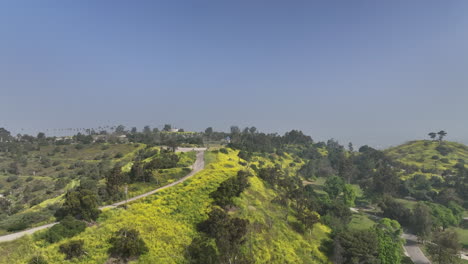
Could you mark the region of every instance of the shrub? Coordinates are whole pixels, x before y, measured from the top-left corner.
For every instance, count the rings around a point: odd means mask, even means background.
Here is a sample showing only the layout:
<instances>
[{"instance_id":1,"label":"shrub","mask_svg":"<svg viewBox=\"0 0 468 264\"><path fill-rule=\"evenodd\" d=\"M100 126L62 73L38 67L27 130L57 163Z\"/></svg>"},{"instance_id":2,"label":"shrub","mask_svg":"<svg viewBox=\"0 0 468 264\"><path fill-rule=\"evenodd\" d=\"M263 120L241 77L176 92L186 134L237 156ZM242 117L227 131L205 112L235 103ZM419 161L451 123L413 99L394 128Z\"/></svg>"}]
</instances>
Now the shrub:
<instances>
[{"instance_id":1,"label":"shrub","mask_svg":"<svg viewBox=\"0 0 468 264\"><path fill-rule=\"evenodd\" d=\"M445 156L449 154L449 153L453 151L450 148L443 145L440 145L436 147L436 149L441 155Z\"/></svg>"},{"instance_id":2,"label":"shrub","mask_svg":"<svg viewBox=\"0 0 468 264\"><path fill-rule=\"evenodd\" d=\"M72 237L84 231L86 227L85 223L74 218L70 216L66 216L59 224L55 225L49 229L47 231L44 235L44 239L50 243L54 243L59 241L64 238Z\"/></svg>"},{"instance_id":3,"label":"shrub","mask_svg":"<svg viewBox=\"0 0 468 264\"><path fill-rule=\"evenodd\" d=\"M32 257L28 262L28 264L47 264L47 262L43 256L41 255L36 255Z\"/></svg>"},{"instance_id":4,"label":"shrub","mask_svg":"<svg viewBox=\"0 0 468 264\"><path fill-rule=\"evenodd\" d=\"M114 158L118 159L123 157L124 156L120 151L119 153L115 154Z\"/></svg>"},{"instance_id":5,"label":"shrub","mask_svg":"<svg viewBox=\"0 0 468 264\"><path fill-rule=\"evenodd\" d=\"M80 150L84 148L84 145L80 144L77 144L75 147L75 149Z\"/></svg>"},{"instance_id":6,"label":"shrub","mask_svg":"<svg viewBox=\"0 0 468 264\"><path fill-rule=\"evenodd\" d=\"M219 153L220 152L224 154L228 154L228 150L226 148L223 148L219 149Z\"/></svg>"},{"instance_id":7,"label":"shrub","mask_svg":"<svg viewBox=\"0 0 468 264\"><path fill-rule=\"evenodd\" d=\"M239 170L236 177L232 177L221 183L217 190L211 193L210 197L214 199L214 203L222 207L228 206L233 204L233 197L239 197L242 192L250 185L247 178L250 174L248 172Z\"/></svg>"},{"instance_id":8,"label":"shrub","mask_svg":"<svg viewBox=\"0 0 468 264\"><path fill-rule=\"evenodd\" d=\"M149 251L144 241L140 238L140 234L137 230L133 229L122 228L113 235L109 241L112 246L109 250L109 253L114 256L119 257L126 259L133 257L137 257Z\"/></svg>"},{"instance_id":9,"label":"shrub","mask_svg":"<svg viewBox=\"0 0 468 264\"><path fill-rule=\"evenodd\" d=\"M84 242L83 240L73 240L71 241L60 245L59 250L62 253L66 255L66 259L70 259L74 258L79 257L86 253L83 248Z\"/></svg>"},{"instance_id":10,"label":"shrub","mask_svg":"<svg viewBox=\"0 0 468 264\"><path fill-rule=\"evenodd\" d=\"M5 180L8 182L13 182L17 180L18 180L19 177L16 175L12 175L10 176Z\"/></svg>"},{"instance_id":11,"label":"shrub","mask_svg":"<svg viewBox=\"0 0 468 264\"><path fill-rule=\"evenodd\" d=\"M29 182L33 180L33 177L32 176L28 176L30 177L26 178L26 182Z\"/></svg>"}]
</instances>

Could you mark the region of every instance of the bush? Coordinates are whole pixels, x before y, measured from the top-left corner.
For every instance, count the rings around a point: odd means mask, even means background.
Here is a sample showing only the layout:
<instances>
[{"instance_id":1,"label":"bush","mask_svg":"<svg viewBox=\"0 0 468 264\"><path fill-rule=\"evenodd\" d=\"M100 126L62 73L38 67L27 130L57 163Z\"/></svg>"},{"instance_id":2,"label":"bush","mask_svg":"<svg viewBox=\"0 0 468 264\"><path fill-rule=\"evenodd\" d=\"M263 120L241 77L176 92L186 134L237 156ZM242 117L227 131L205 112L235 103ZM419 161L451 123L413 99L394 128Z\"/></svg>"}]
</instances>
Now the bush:
<instances>
[{"instance_id":1,"label":"bush","mask_svg":"<svg viewBox=\"0 0 468 264\"><path fill-rule=\"evenodd\" d=\"M16 175L12 175L10 176L5 180L8 182L13 182L17 180L18 180L19 177Z\"/></svg>"},{"instance_id":2,"label":"bush","mask_svg":"<svg viewBox=\"0 0 468 264\"><path fill-rule=\"evenodd\" d=\"M35 212L29 212L10 216L10 217L2 221L0 225L0 228L3 228L10 232L23 230L31 226L32 224L48 220L51 216L49 212L43 211L39 211Z\"/></svg>"},{"instance_id":3,"label":"bush","mask_svg":"<svg viewBox=\"0 0 468 264\"><path fill-rule=\"evenodd\" d=\"M59 224L55 225L49 229L47 231L44 235L45 240L50 243L54 243L59 241L64 238L72 237L84 231L86 227L85 223L74 218L70 216L66 216Z\"/></svg>"},{"instance_id":4,"label":"bush","mask_svg":"<svg viewBox=\"0 0 468 264\"><path fill-rule=\"evenodd\" d=\"M248 187L249 187L249 183L247 177L251 175L248 172L239 170L236 177L232 177L226 180L220 184L216 191L210 193L210 197L214 199L214 203L222 207L233 205L233 197L239 197L242 192Z\"/></svg>"},{"instance_id":5,"label":"bush","mask_svg":"<svg viewBox=\"0 0 468 264\"><path fill-rule=\"evenodd\" d=\"M80 150L84 148L84 145L80 144L77 144L75 147L75 149Z\"/></svg>"},{"instance_id":6,"label":"bush","mask_svg":"<svg viewBox=\"0 0 468 264\"><path fill-rule=\"evenodd\" d=\"M120 151L119 153L115 154L114 158L118 159L123 157L124 156Z\"/></svg>"},{"instance_id":7,"label":"bush","mask_svg":"<svg viewBox=\"0 0 468 264\"><path fill-rule=\"evenodd\" d=\"M140 234L137 230L133 229L122 228L113 235L109 241L112 246L109 250L110 254L116 257L120 257L126 259L133 257L137 257L149 251L144 241L140 238Z\"/></svg>"},{"instance_id":8,"label":"bush","mask_svg":"<svg viewBox=\"0 0 468 264\"><path fill-rule=\"evenodd\" d=\"M33 180L33 177L32 176L28 176L30 177L26 178L26 182L29 182Z\"/></svg>"},{"instance_id":9,"label":"bush","mask_svg":"<svg viewBox=\"0 0 468 264\"><path fill-rule=\"evenodd\" d=\"M436 149L441 155L445 156L449 154L449 153L453 151L450 148L443 145L440 145L436 147Z\"/></svg>"},{"instance_id":10,"label":"bush","mask_svg":"<svg viewBox=\"0 0 468 264\"><path fill-rule=\"evenodd\" d=\"M219 149L219 153L220 152L224 154L228 154L228 150L226 148L223 148Z\"/></svg>"},{"instance_id":11,"label":"bush","mask_svg":"<svg viewBox=\"0 0 468 264\"><path fill-rule=\"evenodd\" d=\"M86 253L83 248L84 242L83 240L73 240L71 241L60 245L59 250L62 253L66 255L66 259L70 259L74 258L79 257Z\"/></svg>"},{"instance_id":12,"label":"bush","mask_svg":"<svg viewBox=\"0 0 468 264\"><path fill-rule=\"evenodd\" d=\"M41 255L36 255L32 257L28 262L28 264L47 264L47 262L43 256Z\"/></svg>"}]
</instances>

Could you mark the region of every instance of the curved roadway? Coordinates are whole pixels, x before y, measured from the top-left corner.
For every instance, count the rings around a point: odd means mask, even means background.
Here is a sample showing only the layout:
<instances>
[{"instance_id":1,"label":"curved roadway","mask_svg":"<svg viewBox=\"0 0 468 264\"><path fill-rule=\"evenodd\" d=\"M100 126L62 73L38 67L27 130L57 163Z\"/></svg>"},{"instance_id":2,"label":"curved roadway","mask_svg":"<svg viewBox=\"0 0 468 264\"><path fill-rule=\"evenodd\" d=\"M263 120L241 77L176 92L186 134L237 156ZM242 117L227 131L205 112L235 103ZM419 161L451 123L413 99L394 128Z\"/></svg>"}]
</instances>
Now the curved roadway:
<instances>
[{"instance_id":1,"label":"curved roadway","mask_svg":"<svg viewBox=\"0 0 468 264\"><path fill-rule=\"evenodd\" d=\"M189 174L178 180L167 185L158 188L149 192L133 197L129 199L109 205L99 207L99 209L114 208L121 205L143 198L165 189L173 186L183 182L197 173L204 168L204 152L206 148L180 148L176 151L181 152L196 151L196 160L192 166L192 170ZM0 236L0 242L12 241L26 235L29 235L41 230L48 228L59 223L57 222L52 223L36 227L26 230L2 236Z\"/></svg>"}]
</instances>

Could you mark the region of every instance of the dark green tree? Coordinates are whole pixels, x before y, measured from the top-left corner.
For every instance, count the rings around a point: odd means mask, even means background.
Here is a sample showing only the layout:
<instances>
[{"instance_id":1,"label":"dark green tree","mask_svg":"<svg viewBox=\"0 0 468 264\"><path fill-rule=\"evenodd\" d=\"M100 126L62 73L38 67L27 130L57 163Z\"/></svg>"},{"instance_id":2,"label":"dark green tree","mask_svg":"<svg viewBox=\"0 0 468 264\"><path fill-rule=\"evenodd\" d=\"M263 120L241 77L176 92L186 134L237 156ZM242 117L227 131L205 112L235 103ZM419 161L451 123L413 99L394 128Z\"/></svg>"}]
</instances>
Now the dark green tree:
<instances>
[{"instance_id":1,"label":"dark green tree","mask_svg":"<svg viewBox=\"0 0 468 264\"><path fill-rule=\"evenodd\" d=\"M67 260L75 258L80 257L85 254L86 254L86 252L83 248L84 242L83 240L73 240L68 242L61 245L60 244L59 251L62 253L66 255Z\"/></svg>"},{"instance_id":2,"label":"dark green tree","mask_svg":"<svg viewBox=\"0 0 468 264\"><path fill-rule=\"evenodd\" d=\"M359 264L363 263L370 264L379 264L378 253L378 238L374 231L368 230L364 230L360 231L356 230L349 230L336 234L334 240L334 250L332 258L335 264Z\"/></svg>"},{"instance_id":3,"label":"dark green tree","mask_svg":"<svg viewBox=\"0 0 468 264\"><path fill-rule=\"evenodd\" d=\"M439 135L439 141L441 142L443 139L447 134L448 133L443 130L442 130L438 132L437 133L438 137Z\"/></svg>"},{"instance_id":4,"label":"dark green tree","mask_svg":"<svg viewBox=\"0 0 468 264\"><path fill-rule=\"evenodd\" d=\"M96 220L100 212L98 208L98 199L96 194L90 190L81 188L74 190L68 191L65 196L65 200L61 208L57 211L56 216L59 219L63 219L65 216L70 215L76 218L88 221L92 221Z\"/></svg>"},{"instance_id":5,"label":"dark green tree","mask_svg":"<svg viewBox=\"0 0 468 264\"><path fill-rule=\"evenodd\" d=\"M412 223L413 229L416 235L418 235L418 238L423 241L429 239L432 231L432 219L431 210L428 206L423 203L419 202L413 210L413 218Z\"/></svg>"},{"instance_id":6,"label":"dark green tree","mask_svg":"<svg viewBox=\"0 0 468 264\"><path fill-rule=\"evenodd\" d=\"M338 195L342 193L345 185L343 179L337 176L330 176L332 177L328 177L325 183L324 190L327 192L331 199L335 199L339 196Z\"/></svg>"},{"instance_id":7,"label":"dark green tree","mask_svg":"<svg viewBox=\"0 0 468 264\"><path fill-rule=\"evenodd\" d=\"M433 236L432 243L428 243L428 251L435 263L440 264L453 264L459 262L459 252L461 248L458 237L457 233L450 231L436 231Z\"/></svg>"},{"instance_id":8,"label":"dark green tree","mask_svg":"<svg viewBox=\"0 0 468 264\"><path fill-rule=\"evenodd\" d=\"M198 230L206 234L215 240L219 253L220 259L218 263L234 263L233 261L241 256L240 247L245 241L244 237L247 232L248 220L230 217L225 211L218 207L215 207L209 214L209 218L198 225Z\"/></svg>"},{"instance_id":9,"label":"dark green tree","mask_svg":"<svg viewBox=\"0 0 468 264\"><path fill-rule=\"evenodd\" d=\"M144 241L140 236L139 231L134 229L123 228L118 231L111 237L109 241L112 246L109 250L109 253L113 256L121 258L127 260L130 258L137 257L148 252L148 249Z\"/></svg>"}]
</instances>

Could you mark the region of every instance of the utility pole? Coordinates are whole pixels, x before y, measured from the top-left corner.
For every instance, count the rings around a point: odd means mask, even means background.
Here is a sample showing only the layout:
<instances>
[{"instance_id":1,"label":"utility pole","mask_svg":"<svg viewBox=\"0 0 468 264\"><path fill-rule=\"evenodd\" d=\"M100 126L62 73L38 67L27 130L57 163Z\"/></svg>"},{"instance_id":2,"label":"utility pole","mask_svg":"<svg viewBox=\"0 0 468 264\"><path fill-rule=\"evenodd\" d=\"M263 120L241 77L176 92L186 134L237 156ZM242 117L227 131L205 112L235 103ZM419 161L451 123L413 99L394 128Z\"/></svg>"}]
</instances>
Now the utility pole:
<instances>
[{"instance_id":1,"label":"utility pole","mask_svg":"<svg viewBox=\"0 0 468 264\"><path fill-rule=\"evenodd\" d=\"M125 184L124 191L125 189L125 202L126 200L125 204L125 208L127 208L128 198L128 184Z\"/></svg>"}]
</instances>

